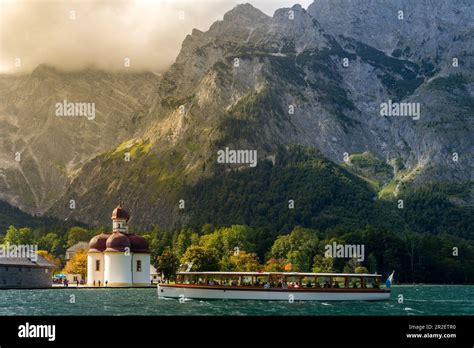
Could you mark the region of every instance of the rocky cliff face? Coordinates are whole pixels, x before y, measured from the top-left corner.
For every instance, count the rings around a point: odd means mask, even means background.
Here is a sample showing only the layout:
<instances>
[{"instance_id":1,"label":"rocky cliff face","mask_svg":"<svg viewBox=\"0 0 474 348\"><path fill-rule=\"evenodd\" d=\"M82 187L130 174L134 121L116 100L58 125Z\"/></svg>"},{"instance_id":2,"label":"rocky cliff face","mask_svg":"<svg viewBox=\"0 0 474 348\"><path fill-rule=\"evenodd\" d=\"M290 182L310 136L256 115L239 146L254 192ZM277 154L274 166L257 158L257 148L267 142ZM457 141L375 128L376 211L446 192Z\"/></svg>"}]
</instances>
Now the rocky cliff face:
<instances>
[{"instance_id":1,"label":"rocky cliff face","mask_svg":"<svg viewBox=\"0 0 474 348\"><path fill-rule=\"evenodd\" d=\"M418 1L396 0L315 0L308 8L308 12L322 25L327 32L336 37L343 36L352 38L369 45L389 55L399 56L417 61L430 61L441 67L448 67L452 57L459 57L468 52L472 52L473 16L472 1L466 0L445 1L441 0L422 0Z\"/></svg>"},{"instance_id":2,"label":"rocky cliff face","mask_svg":"<svg viewBox=\"0 0 474 348\"><path fill-rule=\"evenodd\" d=\"M474 6L468 1L421 1L413 5L408 1L391 1L381 5L379 1L317 1L306 10L298 6L277 10L271 18L248 4L237 6L206 32L195 30L184 41L175 63L158 81L146 74L135 77L147 98L128 101L125 125L100 128L100 132L111 134L130 125L130 118L137 110L150 109L130 132L104 142L102 149L124 140L118 147L84 163L99 153L98 148L83 155L77 176L65 175L61 187L67 190L49 212L92 223L107 223L110 208L120 196L128 202L134 216L143 227L152 223L170 225L186 218L176 208L182 188L231 165L217 164L217 150L225 148L257 150L259 158L272 158L278 145L294 143L316 148L334 162L351 167L350 155L365 153L387 164L392 172L384 170L382 192L389 196L406 184L433 181L464 183L472 181L472 116L474 112L472 61L472 24L467 20L474 15ZM388 102L418 104L421 114L402 117L380 117L381 105ZM98 86L98 101L105 97L106 86ZM71 198L79 203L74 212L67 206ZM72 149L64 154L55 154L71 160L75 153ZM404 22L397 17L399 7L404 11ZM452 55L459 59L459 66L452 65ZM134 98L119 89L121 97ZM51 195L58 199L62 190ZM97 137L98 128L89 131ZM125 161L126 154L131 155L131 161ZM458 153L458 160L453 160L453 153ZM31 187L25 183L16 187ZM104 208L97 207L98 200Z\"/></svg>"},{"instance_id":3,"label":"rocky cliff face","mask_svg":"<svg viewBox=\"0 0 474 348\"><path fill-rule=\"evenodd\" d=\"M60 72L51 67L42 65L33 71L31 75L15 76L0 76L0 198L5 200L31 213L44 213L63 195L71 180L81 169L86 162L123 141L146 127L146 119L152 103L152 90L159 78L152 73L134 74L121 74L107 73L92 69L78 72ZM56 103L62 103L66 102L95 103L95 118L56 116Z\"/></svg>"},{"instance_id":4,"label":"rocky cliff face","mask_svg":"<svg viewBox=\"0 0 474 348\"><path fill-rule=\"evenodd\" d=\"M450 2L439 0L406 1L402 0L389 1L367 0L363 1L331 0L316 0L308 7L308 12L339 42L357 41L383 52L385 56L417 64L415 68L416 78L407 78L405 74L400 75L406 84L403 89L402 100L410 100L421 103L422 115L417 123L395 122L392 127L398 142L406 142L410 155L408 167L419 167L414 181L439 180L460 181L472 179L472 134L474 122L473 96L474 46L474 7L472 1L459 0ZM358 79L359 91L367 91L372 79ZM453 153L464 155L462 161L453 161ZM370 96L362 92L363 100L370 100ZM376 61L376 56L372 54L371 60Z\"/></svg>"}]
</instances>

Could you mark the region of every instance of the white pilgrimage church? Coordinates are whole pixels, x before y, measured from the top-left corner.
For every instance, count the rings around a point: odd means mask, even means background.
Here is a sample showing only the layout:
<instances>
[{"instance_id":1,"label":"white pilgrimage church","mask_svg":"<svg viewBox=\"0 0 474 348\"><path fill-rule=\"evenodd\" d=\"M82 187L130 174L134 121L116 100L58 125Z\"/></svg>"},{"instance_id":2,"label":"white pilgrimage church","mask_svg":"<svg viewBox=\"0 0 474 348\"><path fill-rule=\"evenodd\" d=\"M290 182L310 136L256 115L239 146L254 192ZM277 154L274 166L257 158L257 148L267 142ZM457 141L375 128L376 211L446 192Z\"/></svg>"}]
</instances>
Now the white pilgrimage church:
<instances>
[{"instance_id":1,"label":"white pilgrimage church","mask_svg":"<svg viewBox=\"0 0 474 348\"><path fill-rule=\"evenodd\" d=\"M102 233L93 237L89 243L87 273L87 286L106 286L110 287L139 286L150 285L150 253L146 239L138 235L128 233L128 223L130 216L123 206L123 201L112 212L113 229L112 233Z\"/></svg>"}]
</instances>

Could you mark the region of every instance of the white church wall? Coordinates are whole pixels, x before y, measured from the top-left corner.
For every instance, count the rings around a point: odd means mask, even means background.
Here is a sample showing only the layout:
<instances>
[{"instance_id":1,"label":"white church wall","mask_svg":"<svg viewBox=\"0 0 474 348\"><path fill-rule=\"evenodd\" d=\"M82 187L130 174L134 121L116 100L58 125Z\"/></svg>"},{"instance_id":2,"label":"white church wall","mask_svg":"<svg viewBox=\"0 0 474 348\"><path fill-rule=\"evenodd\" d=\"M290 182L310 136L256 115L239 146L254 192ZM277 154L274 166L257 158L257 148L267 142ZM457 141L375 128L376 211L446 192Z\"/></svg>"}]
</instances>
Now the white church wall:
<instances>
[{"instance_id":1,"label":"white church wall","mask_svg":"<svg viewBox=\"0 0 474 348\"><path fill-rule=\"evenodd\" d=\"M140 285L144 286L146 285L150 285L150 254L140 253L133 253L133 285ZM137 261L141 261L141 270L138 272L137 265Z\"/></svg>"},{"instance_id":2,"label":"white church wall","mask_svg":"<svg viewBox=\"0 0 474 348\"><path fill-rule=\"evenodd\" d=\"M105 252L104 254L105 266L104 281L108 281L107 286L132 286L132 274L131 269L132 255L121 252Z\"/></svg>"},{"instance_id":3,"label":"white church wall","mask_svg":"<svg viewBox=\"0 0 474 348\"><path fill-rule=\"evenodd\" d=\"M94 286L94 280L95 282L95 286L98 286L99 279L102 285L104 281L104 268L105 266L104 261L104 257L103 253L88 253L87 260L87 284L90 286ZM96 270L98 265L99 270ZM97 261L100 263L97 265Z\"/></svg>"}]
</instances>

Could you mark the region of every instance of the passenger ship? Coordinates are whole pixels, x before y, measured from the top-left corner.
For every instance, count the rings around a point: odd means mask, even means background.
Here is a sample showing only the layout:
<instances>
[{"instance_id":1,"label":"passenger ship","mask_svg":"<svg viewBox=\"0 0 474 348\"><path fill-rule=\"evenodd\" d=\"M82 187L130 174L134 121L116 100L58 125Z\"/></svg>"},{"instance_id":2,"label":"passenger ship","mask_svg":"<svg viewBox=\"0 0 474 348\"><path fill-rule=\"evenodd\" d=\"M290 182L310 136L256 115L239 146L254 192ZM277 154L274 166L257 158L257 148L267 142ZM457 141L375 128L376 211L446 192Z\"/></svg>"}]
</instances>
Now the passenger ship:
<instances>
[{"instance_id":1,"label":"passenger ship","mask_svg":"<svg viewBox=\"0 0 474 348\"><path fill-rule=\"evenodd\" d=\"M390 290L393 274L387 279L385 288L381 288L381 275L375 274L318 273L234 272L178 272L175 284L158 284L158 295L165 298L200 299L234 299L259 300L306 301L371 301L390 300Z\"/></svg>"}]
</instances>

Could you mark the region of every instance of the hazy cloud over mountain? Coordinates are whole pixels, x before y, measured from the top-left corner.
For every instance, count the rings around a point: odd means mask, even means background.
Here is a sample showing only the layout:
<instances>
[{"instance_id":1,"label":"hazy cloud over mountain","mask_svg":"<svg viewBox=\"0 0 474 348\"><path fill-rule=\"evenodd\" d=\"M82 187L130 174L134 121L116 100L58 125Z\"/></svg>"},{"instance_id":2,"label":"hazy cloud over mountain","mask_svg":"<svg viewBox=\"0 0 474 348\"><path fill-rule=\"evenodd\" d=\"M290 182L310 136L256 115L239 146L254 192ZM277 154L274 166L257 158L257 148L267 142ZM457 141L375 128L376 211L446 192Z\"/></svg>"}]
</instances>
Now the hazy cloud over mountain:
<instances>
[{"instance_id":1,"label":"hazy cloud over mountain","mask_svg":"<svg viewBox=\"0 0 474 348\"><path fill-rule=\"evenodd\" d=\"M0 72L27 72L44 63L67 69L77 69L89 65L110 69L123 68L125 56L131 58L131 69L163 70L173 62L186 35L194 28L205 30L216 20L222 19L224 13L243 1L235 0L219 1L215 0L131 1L60 1L26 0L20 1L0 0ZM248 2L270 15L278 8L292 6L296 0L254 0ZM302 6L307 7L311 0L298 1ZM15 58L21 58L21 67L15 67Z\"/></svg>"}]
</instances>

